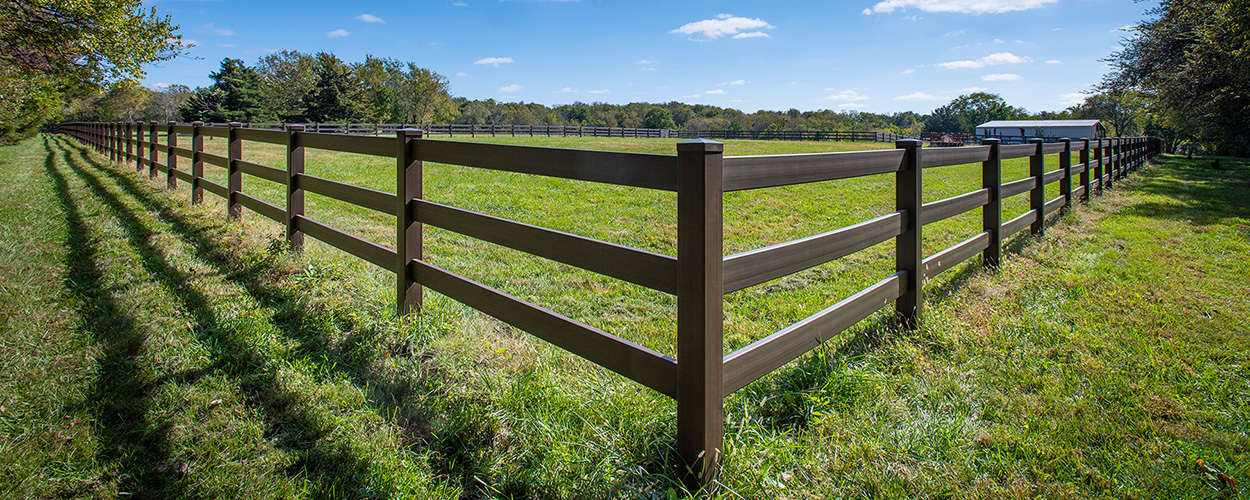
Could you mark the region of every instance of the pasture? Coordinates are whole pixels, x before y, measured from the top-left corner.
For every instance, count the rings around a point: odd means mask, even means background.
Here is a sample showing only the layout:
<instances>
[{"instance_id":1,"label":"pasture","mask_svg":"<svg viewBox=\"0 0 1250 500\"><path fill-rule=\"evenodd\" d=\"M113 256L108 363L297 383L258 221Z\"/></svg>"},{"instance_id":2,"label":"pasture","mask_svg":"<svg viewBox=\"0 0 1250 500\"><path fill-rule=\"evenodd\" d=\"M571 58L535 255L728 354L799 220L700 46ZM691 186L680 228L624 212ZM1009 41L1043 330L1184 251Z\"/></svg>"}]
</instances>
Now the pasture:
<instances>
[{"instance_id":1,"label":"pasture","mask_svg":"<svg viewBox=\"0 0 1250 500\"><path fill-rule=\"evenodd\" d=\"M672 472L672 401L433 293L421 314L403 321L394 316L392 276L311 239L301 255L284 251L282 227L249 212L239 223L225 223L221 198L192 207L186 187L170 191L64 137L44 136L0 152L4 348L1 452L10 459L0 487L19 496L110 496L123 492L149 496L510 497L661 497L683 493ZM1250 399L1246 299L1247 212L1228 200L1245 199L1248 168L1242 161L1217 177L1197 163L1169 157L1060 217L1045 237L1016 236L998 272L967 263L928 282L928 315L918 331L897 331L883 312L726 400L725 497L996 496L1196 496L1229 491L1193 466L1197 458L1245 478ZM430 201L675 256L675 197L672 193L426 163L425 194ZM429 227L425 250L429 261L660 352L674 353L673 297ZM894 211L894 178L879 176L725 194L725 252L731 254L842 227ZM725 348L731 351L832 304L893 272L893 247L887 244L725 297ZM393 160L309 150L308 174L384 191L396 189ZM309 193L309 216L382 244L394 239L394 219ZM677 140L497 137L482 141L672 154ZM980 183L980 164L925 169L925 202L975 190ZM794 153L889 146L872 144L727 141L726 155ZM980 232L978 211L925 226L926 255ZM248 142L243 159L282 168L284 148ZM243 191L281 207L285 187L248 177ZM1027 159L1003 161L1004 182L1028 176ZM1004 200L1004 221L1029 209L1025 196ZM206 178L224 185L224 171L206 165ZM225 140L207 140L205 150L224 155Z\"/></svg>"}]
</instances>

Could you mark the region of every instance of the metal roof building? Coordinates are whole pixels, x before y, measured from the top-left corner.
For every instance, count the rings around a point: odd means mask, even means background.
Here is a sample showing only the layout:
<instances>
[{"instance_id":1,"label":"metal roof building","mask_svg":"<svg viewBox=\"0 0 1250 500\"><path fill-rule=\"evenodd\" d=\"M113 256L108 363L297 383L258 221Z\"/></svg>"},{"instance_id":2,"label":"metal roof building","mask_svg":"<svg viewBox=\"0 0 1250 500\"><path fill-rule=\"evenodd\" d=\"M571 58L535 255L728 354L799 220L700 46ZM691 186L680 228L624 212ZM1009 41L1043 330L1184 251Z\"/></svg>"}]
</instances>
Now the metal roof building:
<instances>
[{"instance_id":1,"label":"metal roof building","mask_svg":"<svg viewBox=\"0 0 1250 500\"><path fill-rule=\"evenodd\" d=\"M1062 138L1098 138L1105 134L1106 129L1099 120L1092 119L1088 120L1001 120L989 121L976 127L976 135L981 137L1030 138L1036 137L1053 139Z\"/></svg>"}]
</instances>

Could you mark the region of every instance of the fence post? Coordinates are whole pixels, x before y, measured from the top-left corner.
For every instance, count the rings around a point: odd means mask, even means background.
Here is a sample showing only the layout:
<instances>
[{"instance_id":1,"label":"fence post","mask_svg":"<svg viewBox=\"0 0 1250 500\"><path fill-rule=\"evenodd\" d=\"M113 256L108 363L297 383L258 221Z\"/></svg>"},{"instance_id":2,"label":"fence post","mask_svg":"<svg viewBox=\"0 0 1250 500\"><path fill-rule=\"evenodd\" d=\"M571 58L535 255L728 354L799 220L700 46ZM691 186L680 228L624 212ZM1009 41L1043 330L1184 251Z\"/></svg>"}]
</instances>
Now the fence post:
<instances>
[{"instance_id":1,"label":"fence post","mask_svg":"<svg viewBox=\"0 0 1250 500\"><path fill-rule=\"evenodd\" d=\"M140 143L144 142L144 131L142 122L137 122L134 124L136 131L136 142L135 147L136 159L135 157L136 165L136 171L141 172L143 167L144 151L143 145Z\"/></svg>"},{"instance_id":2,"label":"fence post","mask_svg":"<svg viewBox=\"0 0 1250 500\"><path fill-rule=\"evenodd\" d=\"M1097 139L1097 146L1093 148L1094 157L1092 161L1095 165L1094 170L1094 177L1093 179L1097 181L1097 188L1098 192L1101 192L1103 188L1103 160L1104 143L1105 139Z\"/></svg>"},{"instance_id":3,"label":"fence post","mask_svg":"<svg viewBox=\"0 0 1250 500\"><path fill-rule=\"evenodd\" d=\"M287 177L286 182L286 237L289 249L293 252L301 252L304 245L304 234L297 229L297 218L304 216L305 204L305 192L299 185L298 175L302 175L305 170L305 153L299 135L305 131L305 126L300 124L287 124L287 130L288 134L286 148Z\"/></svg>"},{"instance_id":4,"label":"fence post","mask_svg":"<svg viewBox=\"0 0 1250 500\"><path fill-rule=\"evenodd\" d=\"M983 232L988 233L990 241L987 247L982 253L982 262L984 266L993 268L999 266L1001 262L1001 204L1001 139L993 138L982 139L981 144L990 147L988 159L982 163L982 188L989 190L989 201L983 208Z\"/></svg>"},{"instance_id":5,"label":"fence post","mask_svg":"<svg viewBox=\"0 0 1250 500\"><path fill-rule=\"evenodd\" d=\"M154 120L149 123L149 149L148 156L149 178L154 180L157 176L157 148L156 148L158 139L157 126L157 121Z\"/></svg>"},{"instance_id":6,"label":"fence post","mask_svg":"<svg viewBox=\"0 0 1250 500\"><path fill-rule=\"evenodd\" d=\"M1072 205L1071 194L1071 177L1072 173L1071 164L1071 138L1064 138L1059 140L1064 144L1064 149L1060 157L1060 167L1063 172L1063 177L1060 182L1060 193L1064 199L1064 207L1068 207Z\"/></svg>"},{"instance_id":7,"label":"fence post","mask_svg":"<svg viewBox=\"0 0 1250 500\"><path fill-rule=\"evenodd\" d=\"M227 185L228 189L227 202L227 216L229 220L237 220L242 214L242 206L239 201L238 193L242 192L242 172L238 169L237 162L242 157L242 141L237 134L241 130L242 122L229 122L228 127L228 150Z\"/></svg>"},{"instance_id":8,"label":"fence post","mask_svg":"<svg viewBox=\"0 0 1250 500\"><path fill-rule=\"evenodd\" d=\"M177 162L177 157L173 149L177 146L177 135L175 130L176 122L172 121L167 121L167 145L166 163L167 169L167 189L176 189L177 185L177 180L175 173Z\"/></svg>"},{"instance_id":9,"label":"fence post","mask_svg":"<svg viewBox=\"0 0 1250 500\"><path fill-rule=\"evenodd\" d=\"M1034 187L1030 192L1029 197L1031 210L1035 211L1035 219L1031 225L1030 232L1035 235L1041 235L1044 230L1044 218L1045 192L1044 177L1045 169L1043 149L1044 139L1040 138L1030 138L1028 142L1034 146L1035 150L1029 158L1030 162L1030 175L1034 180Z\"/></svg>"},{"instance_id":10,"label":"fence post","mask_svg":"<svg viewBox=\"0 0 1250 500\"><path fill-rule=\"evenodd\" d=\"M723 144L702 139L678 143L678 239L677 348L678 368L677 391L677 450L685 469L678 471L687 487L694 491L713 481L719 473L723 434L723 195Z\"/></svg>"},{"instance_id":11,"label":"fence post","mask_svg":"<svg viewBox=\"0 0 1250 500\"><path fill-rule=\"evenodd\" d=\"M922 214L922 194L921 141L912 139L895 141L896 148L904 150L903 164L896 175L896 211L906 211L905 225L901 234L896 237L896 271L907 271L906 288L895 302L896 314L905 328L915 328L922 313L923 287Z\"/></svg>"},{"instance_id":12,"label":"fence post","mask_svg":"<svg viewBox=\"0 0 1250 500\"><path fill-rule=\"evenodd\" d=\"M200 204L203 200L203 188L200 181L203 177L203 162L201 155L204 148L202 130L203 122L195 120L192 124L192 178L191 182L192 200L192 204Z\"/></svg>"},{"instance_id":13,"label":"fence post","mask_svg":"<svg viewBox=\"0 0 1250 500\"><path fill-rule=\"evenodd\" d=\"M1082 196L1082 200L1087 201L1090 199L1090 174L1092 166L1090 160L1090 139L1086 138L1082 138L1083 147L1080 154L1080 161L1085 167L1081 173L1080 178L1080 183L1083 188Z\"/></svg>"},{"instance_id":14,"label":"fence post","mask_svg":"<svg viewBox=\"0 0 1250 500\"><path fill-rule=\"evenodd\" d=\"M412 260L423 258L423 243L422 226L415 217L417 209L416 200L423 198L423 163L416 157L416 148L419 147L422 131L414 129L402 129L397 132L397 206L396 251L398 260L396 264L397 284L397 314L401 316L419 310L422 306L423 297L421 285L412 279L413 274L409 266Z\"/></svg>"}]
</instances>

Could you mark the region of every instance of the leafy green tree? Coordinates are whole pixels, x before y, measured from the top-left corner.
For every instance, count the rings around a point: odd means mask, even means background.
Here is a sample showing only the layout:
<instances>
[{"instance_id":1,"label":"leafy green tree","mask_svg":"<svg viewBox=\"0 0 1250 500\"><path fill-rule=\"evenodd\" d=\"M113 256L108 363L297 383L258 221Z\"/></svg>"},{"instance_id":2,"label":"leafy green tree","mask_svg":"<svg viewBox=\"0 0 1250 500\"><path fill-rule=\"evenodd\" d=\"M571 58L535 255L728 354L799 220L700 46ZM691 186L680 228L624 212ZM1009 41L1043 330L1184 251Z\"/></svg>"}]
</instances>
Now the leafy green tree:
<instances>
[{"instance_id":1,"label":"leafy green tree","mask_svg":"<svg viewBox=\"0 0 1250 500\"><path fill-rule=\"evenodd\" d=\"M1140 93L1119 89L1109 89L1108 91L1092 95L1086 98L1084 103L1070 109L1071 115L1078 119L1101 119L1104 125L1109 127L1108 133L1112 136L1133 136L1142 132L1140 122L1144 117L1145 112Z\"/></svg>"},{"instance_id":2,"label":"leafy green tree","mask_svg":"<svg viewBox=\"0 0 1250 500\"><path fill-rule=\"evenodd\" d=\"M263 107L277 119L286 122L305 122L304 96L308 94L314 86L317 77L313 69L316 63L314 56L291 50L284 50L266 55L257 62L255 69L262 81L262 97Z\"/></svg>"},{"instance_id":3,"label":"leafy green tree","mask_svg":"<svg viewBox=\"0 0 1250 500\"><path fill-rule=\"evenodd\" d=\"M221 108L223 121L249 122L254 121L269 121L276 118L264 107L261 75L253 69L244 65L242 60L227 58L222 61L220 70L209 75L214 81L213 86L223 93Z\"/></svg>"},{"instance_id":4,"label":"leafy green tree","mask_svg":"<svg viewBox=\"0 0 1250 500\"><path fill-rule=\"evenodd\" d=\"M179 109L179 116L182 121L226 122L224 111L222 107L225 97L224 92L214 86L198 88L190 94Z\"/></svg>"},{"instance_id":5,"label":"leafy green tree","mask_svg":"<svg viewBox=\"0 0 1250 500\"><path fill-rule=\"evenodd\" d=\"M978 125L993 120L1003 120L1024 119L1029 115L1024 109L1009 106L1002 97L996 94L977 92L971 94L961 95L946 105L934 110L924 127L925 132L962 132L973 133Z\"/></svg>"},{"instance_id":6,"label":"leafy green tree","mask_svg":"<svg viewBox=\"0 0 1250 500\"><path fill-rule=\"evenodd\" d=\"M174 33L179 28L166 16L158 16L154 9L145 13L140 0L2 0L0 4L0 95L6 96L0 102L0 141L9 140L30 134L40 125L63 111L72 99L87 98L110 83L144 76L142 64L176 57L183 49L180 36Z\"/></svg>"},{"instance_id":7,"label":"leafy green tree","mask_svg":"<svg viewBox=\"0 0 1250 500\"><path fill-rule=\"evenodd\" d=\"M662 107L657 106L647 110L643 120L643 127L654 129L675 129L676 125L673 119L672 112Z\"/></svg>"},{"instance_id":8,"label":"leafy green tree","mask_svg":"<svg viewBox=\"0 0 1250 500\"><path fill-rule=\"evenodd\" d=\"M1142 94L1149 108L1166 122L1181 129L1217 151L1231 154L1250 155L1250 17L1250 0L1163 0L1158 7L1147 12L1148 18L1135 28L1133 35L1122 40L1122 50L1113 53L1109 60L1114 69L1104 79L1100 89L1137 91Z\"/></svg>"},{"instance_id":9,"label":"leafy green tree","mask_svg":"<svg viewBox=\"0 0 1250 500\"><path fill-rule=\"evenodd\" d=\"M355 121L364 115L363 90L360 81L347 65L342 60L330 53L321 52L315 55L314 73L316 77L315 83L303 99L307 119L314 122L344 122Z\"/></svg>"}]
</instances>

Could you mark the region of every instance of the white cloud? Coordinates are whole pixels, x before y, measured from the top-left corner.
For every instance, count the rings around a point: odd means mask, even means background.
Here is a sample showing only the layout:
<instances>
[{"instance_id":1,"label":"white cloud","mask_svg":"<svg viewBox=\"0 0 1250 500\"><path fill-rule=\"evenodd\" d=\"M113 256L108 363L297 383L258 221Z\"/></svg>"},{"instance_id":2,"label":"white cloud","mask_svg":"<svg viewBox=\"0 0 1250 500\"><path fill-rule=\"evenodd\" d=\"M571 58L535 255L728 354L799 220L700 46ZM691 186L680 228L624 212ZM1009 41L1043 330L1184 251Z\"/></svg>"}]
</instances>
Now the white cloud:
<instances>
[{"instance_id":1,"label":"white cloud","mask_svg":"<svg viewBox=\"0 0 1250 500\"><path fill-rule=\"evenodd\" d=\"M902 73L903 74L912 74L916 70L908 68L910 69L903 70Z\"/></svg>"},{"instance_id":2,"label":"white cloud","mask_svg":"<svg viewBox=\"0 0 1250 500\"><path fill-rule=\"evenodd\" d=\"M221 48L237 48L237 44L219 44L217 45Z\"/></svg>"},{"instance_id":3,"label":"white cloud","mask_svg":"<svg viewBox=\"0 0 1250 500\"><path fill-rule=\"evenodd\" d=\"M641 67L643 68L639 68L639 70L648 71L657 71L657 68L651 67Z\"/></svg>"},{"instance_id":4,"label":"white cloud","mask_svg":"<svg viewBox=\"0 0 1250 500\"><path fill-rule=\"evenodd\" d=\"M993 14L1034 9L1044 7L1058 0L885 0L877 3L870 9L864 9L863 14L880 13L890 13L900 9L915 8L924 12L938 12L972 14Z\"/></svg>"},{"instance_id":5,"label":"white cloud","mask_svg":"<svg viewBox=\"0 0 1250 500\"><path fill-rule=\"evenodd\" d=\"M455 75L455 76L460 77L464 77L468 76L468 73L464 72L457 72Z\"/></svg>"},{"instance_id":6,"label":"white cloud","mask_svg":"<svg viewBox=\"0 0 1250 500\"><path fill-rule=\"evenodd\" d=\"M1023 77L1017 74L1007 73L998 73L996 74L989 74L982 76L982 80L987 82L1008 81L1014 81L1019 80Z\"/></svg>"},{"instance_id":7,"label":"white cloud","mask_svg":"<svg viewBox=\"0 0 1250 500\"><path fill-rule=\"evenodd\" d=\"M843 103L836 106L837 108L844 109L859 108L863 108L869 106L865 103L856 103L853 102L849 103Z\"/></svg>"},{"instance_id":8,"label":"white cloud","mask_svg":"<svg viewBox=\"0 0 1250 500\"><path fill-rule=\"evenodd\" d=\"M564 87L557 92L562 93L575 93L579 91L573 89L570 87Z\"/></svg>"},{"instance_id":9,"label":"white cloud","mask_svg":"<svg viewBox=\"0 0 1250 500\"><path fill-rule=\"evenodd\" d=\"M461 1L452 1L450 5L458 7L468 7L469 5L468 3Z\"/></svg>"},{"instance_id":10,"label":"white cloud","mask_svg":"<svg viewBox=\"0 0 1250 500\"><path fill-rule=\"evenodd\" d=\"M472 64L479 65L490 65L496 67L500 66L502 64L509 64L514 62L511 57L491 57L487 58L481 59Z\"/></svg>"},{"instance_id":11,"label":"white cloud","mask_svg":"<svg viewBox=\"0 0 1250 500\"><path fill-rule=\"evenodd\" d=\"M1064 28L1060 27L1055 27L1057 28L1053 28L1053 31L1064 31Z\"/></svg>"},{"instance_id":12,"label":"white cloud","mask_svg":"<svg viewBox=\"0 0 1250 500\"><path fill-rule=\"evenodd\" d=\"M845 101L858 101L869 100L868 96L859 93L854 90L849 89L835 93L825 98L828 100ZM825 89L831 91L837 89Z\"/></svg>"},{"instance_id":13,"label":"white cloud","mask_svg":"<svg viewBox=\"0 0 1250 500\"><path fill-rule=\"evenodd\" d=\"M741 33L742 38L759 37L760 29L772 29L776 27L761 19L757 18L752 19L743 17L738 17L728 14L718 14L715 18L689 23L669 32L690 35L692 40L713 40L725 36L732 36L737 39ZM757 30L750 33L742 33L748 30ZM701 38L693 38L697 33Z\"/></svg>"},{"instance_id":14,"label":"white cloud","mask_svg":"<svg viewBox=\"0 0 1250 500\"><path fill-rule=\"evenodd\" d=\"M327 38L334 38L345 37L349 35L349 32L343 29L336 29L338 30L333 30L326 33Z\"/></svg>"},{"instance_id":15,"label":"white cloud","mask_svg":"<svg viewBox=\"0 0 1250 500\"><path fill-rule=\"evenodd\" d=\"M960 36L966 34L966 31L962 29L958 30L957 30L945 33L944 37L945 36Z\"/></svg>"},{"instance_id":16,"label":"white cloud","mask_svg":"<svg viewBox=\"0 0 1250 500\"><path fill-rule=\"evenodd\" d=\"M718 84L717 86L741 86L746 84L745 80L736 80L734 81L729 81Z\"/></svg>"},{"instance_id":17,"label":"white cloud","mask_svg":"<svg viewBox=\"0 0 1250 500\"><path fill-rule=\"evenodd\" d=\"M635 64L642 65L649 65L658 63L658 61L651 60L647 60L643 59L645 60L640 60L635 63Z\"/></svg>"},{"instance_id":18,"label":"white cloud","mask_svg":"<svg viewBox=\"0 0 1250 500\"><path fill-rule=\"evenodd\" d=\"M1005 42L1003 40L996 38L992 41L996 44L1004 44Z\"/></svg>"},{"instance_id":19,"label":"white cloud","mask_svg":"<svg viewBox=\"0 0 1250 500\"><path fill-rule=\"evenodd\" d=\"M970 86L972 87L967 87L960 89L960 92L983 92L989 89L985 87L974 86Z\"/></svg>"},{"instance_id":20,"label":"white cloud","mask_svg":"<svg viewBox=\"0 0 1250 500\"><path fill-rule=\"evenodd\" d=\"M713 89L715 90L710 90L704 93L707 95L721 95L725 93L726 92L722 89Z\"/></svg>"},{"instance_id":21,"label":"white cloud","mask_svg":"<svg viewBox=\"0 0 1250 500\"><path fill-rule=\"evenodd\" d=\"M771 38L771 35L764 32L758 31L753 32L748 32L740 33L732 37L734 39L762 38Z\"/></svg>"},{"instance_id":22,"label":"white cloud","mask_svg":"<svg viewBox=\"0 0 1250 500\"><path fill-rule=\"evenodd\" d=\"M1060 60L1056 59L1051 59L1053 60L1048 60L1044 63L1049 64L1060 64L1061 62Z\"/></svg>"},{"instance_id":23,"label":"white cloud","mask_svg":"<svg viewBox=\"0 0 1250 500\"><path fill-rule=\"evenodd\" d=\"M1086 94L1079 92L1073 93L1066 93L1059 96L1059 105L1066 107L1083 104L1087 96Z\"/></svg>"},{"instance_id":24,"label":"white cloud","mask_svg":"<svg viewBox=\"0 0 1250 500\"><path fill-rule=\"evenodd\" d=\"M940 63L937 65L949 69L970 69L981 68L987 66L1007 64L1017 64L1031 62L1030 58L1018 56L1010 52L1001 52L991 54L976 60L953 61L944 63Z\"/></svg>"},{"instance_id":25,"label":"white cloud","mask_svg":"<svg viewBox=\"0 0 1250 500\"><path fill-rule=\"evenodd\" d=\"M180 41L184 47L194 47L198 46L202 43L197 40L188 38L184 38Z\"/></svg>"},{"instance_id":26,"label":"white cloud","mask_svg":"<svg viewBox=\"0 0 1250 500\"><path fill-rule=\"evenodd\" d=\"M1137 30L1137 25L1126 25L1112 29L1111 32L1129 32Z\"/></svg>"},{"instance_id":27,"label":"white cloud","mask_svg":"<svg viewBox=\"0 0 1250 500\"><path fill-rule=\"evenodd\" d=\"M601 89L597 90L588 90L587 92L591 94L605 94L610 92L610 90L608 89Z\"/></svg>"},{"instance_id":28,"label":"white cloud","mask_svg":"<svg viewBox=\"0 0 1250 500\"><path fill-rule=\"evenodd\" d=\"M895 97L894 100L899 101L930 101L943 99L936 96L918 91L914 93Z\"/></svg>"},{"instance_id":29,"label":"white cloud","mask_svg":"<svg viewBox=\"0 0 1250 500\"><path fill-rule=\"evenodd\" d=\"M524 88L522 85L514 84L499 88L499 91L503 93L516 93Z\"/></svg>"},{"instance_id":30,"label":"white cloud","mask_svg":"<svg viewBox=\"0 0 1250 500\"><path fill-rule=\"evenodd\" d=\"M162 90L166 89L171 85L168 83L160 82L152 84L152 87L158 90Z\"/></svg>"},{"instance_id":31,"label":"white cloud","mask_svg":"<svg viewBox=\"0 0 1250 500\"><path fill-rule=\"evenodd\" d=\"M233 30L225 28L220 28L216 27L213 23L206 23L201 29L201 30L217 36L230 36L238 34Z\"/></svg>"},{"instance_id":32,"label":"white cloud","mask_svg":"<svg viewBox=\"0 0 1250 500\"><path fill-rule=\"evenodd\" d=\"M384 20L374 15L366 13L364 13L354 18L357 20L369 23L376 23L383 24L386 22Z\"/></svg>"},{"instance_id":33,"label":"white cloud","mask_svg":"<svg viewBox=\"0 0 1250 500\"><path fill-rule=\"evenodd\" d=\"M907 16L903 17L904 20L911 21L918 21L923 18L917 15L909 15L911 16Z\"/></svg>"}]
</instances>

